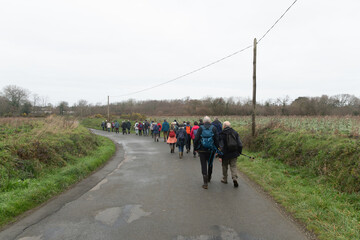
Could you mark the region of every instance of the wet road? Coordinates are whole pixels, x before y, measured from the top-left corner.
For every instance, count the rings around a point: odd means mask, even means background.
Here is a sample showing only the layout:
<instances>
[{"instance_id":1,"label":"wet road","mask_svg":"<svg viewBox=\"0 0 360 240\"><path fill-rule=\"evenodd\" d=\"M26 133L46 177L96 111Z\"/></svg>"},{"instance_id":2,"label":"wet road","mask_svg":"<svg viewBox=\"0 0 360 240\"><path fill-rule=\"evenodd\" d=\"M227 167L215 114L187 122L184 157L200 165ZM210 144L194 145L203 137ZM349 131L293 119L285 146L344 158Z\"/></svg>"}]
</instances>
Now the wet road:
<instances>
[{"instance_id":1,"label":"wet road","mask_svg":"<svg viewBox=\"0 0 360 240\"><path fill-rule=\"evenodd\" d=\"M249 240L262 239L273 240L289 239L296 240L307 239L305 234L291 221L279 211L273 203L256 190L245 179L239 178L239 188L235 189L232 184L221 184L221 164L215 161L213 177L208 190L201 189L202 179L199 158L193 158L190 153L180 160L177 153L171 155L168 145L162 141L155 143L150 137L128 136L118 135L101 131L94 131L98 134L108 136L120 145L115 157L102 169L77 185L72 189L61 195L10 227L0 232L0 239L40 240L73 239L127 239L131 240L142 239L206 240L214 239Z\"/></svg>"}]
</instances>

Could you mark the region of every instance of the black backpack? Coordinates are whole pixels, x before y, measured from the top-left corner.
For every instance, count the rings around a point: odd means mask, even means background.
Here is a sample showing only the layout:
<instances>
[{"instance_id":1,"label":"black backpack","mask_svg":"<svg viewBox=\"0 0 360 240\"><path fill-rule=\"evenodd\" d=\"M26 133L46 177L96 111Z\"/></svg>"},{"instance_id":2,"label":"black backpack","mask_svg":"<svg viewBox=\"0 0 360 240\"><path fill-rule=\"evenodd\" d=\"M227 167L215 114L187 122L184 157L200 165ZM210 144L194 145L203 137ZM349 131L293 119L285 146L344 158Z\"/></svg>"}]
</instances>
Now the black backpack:
<instances>
[{"instance_id":1,"label":"black backpack","mask_svg":"<svg viewBox=\"0 0 360 240\"><path fill-rule=\"evenodd\" d=\"M226 147L228 152L234 152L238 151L238 143L235 135L231 132L227 134L226 135L226 139L227 145Z\"/></svg>"}]
</instances>

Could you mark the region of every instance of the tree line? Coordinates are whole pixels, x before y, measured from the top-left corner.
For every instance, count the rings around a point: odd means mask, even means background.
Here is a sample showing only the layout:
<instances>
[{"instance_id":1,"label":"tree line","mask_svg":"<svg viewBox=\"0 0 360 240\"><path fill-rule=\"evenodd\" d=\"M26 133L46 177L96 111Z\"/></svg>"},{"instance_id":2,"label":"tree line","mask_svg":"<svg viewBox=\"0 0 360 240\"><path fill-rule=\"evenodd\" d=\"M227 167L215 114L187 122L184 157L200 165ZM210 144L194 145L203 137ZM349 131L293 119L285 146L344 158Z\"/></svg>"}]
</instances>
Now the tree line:
<instances>
[{"instance_id":1,"label":"tree line","mask_svg":"<svg viewBox=\"0 0 360 240\"><path fill-rule=\"evenodd\" d=\"M215 115L219 116L226 115L251 115L252 111L252 102L250 98L216 98L208 97L201 99L193 99L187 98L172 100L154 100L138 101L131 99L125 101L115 102L110 104L110 113L114 115L137 113L148 115L174 115L178 116L185 115ZM40 97L36 94L32 94L27 90L14 85L7 85L0 93L0 116L44 116L49 114L70 115L85 117L97 114L107 115L107 105L89 103L85 100L80 100L71 106L65 100L55 105L48 103L47 97ZM360 115L360 99L354 95L346 94L339 94L332 96L323 95L320 97L299 97L292 101L289 97L275 99L271 99L261 103L257 103L257 114L262 116L287 115L312 116L327 115Z\"/></svg>"}]
</instances>

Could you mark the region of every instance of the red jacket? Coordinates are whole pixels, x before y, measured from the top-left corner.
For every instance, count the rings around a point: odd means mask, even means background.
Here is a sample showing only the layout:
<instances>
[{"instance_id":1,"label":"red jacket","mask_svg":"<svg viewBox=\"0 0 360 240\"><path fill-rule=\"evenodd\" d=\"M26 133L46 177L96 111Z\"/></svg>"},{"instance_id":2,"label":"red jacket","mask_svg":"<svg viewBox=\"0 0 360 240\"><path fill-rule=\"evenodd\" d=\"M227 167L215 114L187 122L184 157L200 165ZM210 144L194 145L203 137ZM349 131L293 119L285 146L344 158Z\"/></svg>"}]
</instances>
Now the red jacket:
<instances>
[{"instance_id":1,"label":"red jacket","mask_svg":"<svg viewBox=\"0 0 360 240\"><path fill-rule=\"evenodd\" d=\"M191 131L190 135L191 139L195 139L194 129L195 130L199 129L199 126L198 125L194 125L191 130Z\"/></svg>"},{"instance_id":2,"label":"red jacket","mask_svg":"<svg viewBox=\"0 0 360 240\"><path fill-rule=\"evenodd\" d=\"M161 123L156 124L159 126L159 131L161 131L162 125Z\"/></svg>"}]
</instances>

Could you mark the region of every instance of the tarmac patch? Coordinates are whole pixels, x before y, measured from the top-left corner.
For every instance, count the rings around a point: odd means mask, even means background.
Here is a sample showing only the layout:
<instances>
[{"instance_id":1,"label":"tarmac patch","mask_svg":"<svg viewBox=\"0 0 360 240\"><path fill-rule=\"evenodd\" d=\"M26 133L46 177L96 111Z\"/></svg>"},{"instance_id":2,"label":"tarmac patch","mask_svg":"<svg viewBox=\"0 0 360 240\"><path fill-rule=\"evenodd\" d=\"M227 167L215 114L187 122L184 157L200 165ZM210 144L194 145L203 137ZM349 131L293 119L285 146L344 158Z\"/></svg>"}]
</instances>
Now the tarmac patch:
<instances>
[{"instance_id":1,"label":"tarmac patch","mask_svg":"<svg viewBox=\"0 0 360 240\"><path fill-rule=\"evenodd\" d=\"M143 206L139 205L132 205L131 209L130 210L130 214L127 220L127 223L130 223L141 218L142 217L148 216L152 213L148 212L146 212L140 208Z\"/></svg>"},{"instance_id":2,"label":"tarmac patch","mask_svg":"<svg viewBox=\"0 0 360 240\"><path fill-rule=\"evenodd\" d=\"M26 237L24 237L17 240L42 240L42 235L38 235L40 236Z\"/></svg>"},{"instance_id":3,"label":"tarmac patch","mask_svg":"<svg viewBox=\"0 0 360 240\"><path fill-rule=\"evenodd\" d=\"M210 235L190 236L178 236L173 240L264 240L260 238L255 238L245 233L237 233L234 229L223 226L213 226L214 230L218 233L214 235Z\"/></svg>"},{"instance_id":4,"label":"tarmac patch","mask_svg":"<svg viewBox=\"0 0 360 240\"><path fill-rule=\"evenodd\" d=\"M125 223L129 224L143 217L149 216L152 212L146 212L142 209L142 205L126 205L123 207L118 207L108 208L98 212L95 217L95 220L102 222L104 224L112 226L116 223L122 225L120 224Z\"/></svg>"},{"instance_id":5,"label":"tarmac patch","mask_svg":"<svg viewBox=\"0 0 360 240\"><path fill-rule=\"evenodd\" d=\"M118 219L122 211L122 208L118 207L114 207L116 208L109 208L99 212L95 217L95 220L99 221L107 225L108 225L112 226Z\"/></svg>"},{"instance_id":6,"label":"tarmac patch","mask_svg":"<svg viewBox=\"0 0 360 240\"><path fill-rule=\"evenodd\" d=\"M103 180L99 182L96 186L91 189L90 191L95 191L100 189L101 185L102 185L108 182L108 179L103 179Z\"/></svg>"}]
</instances>

